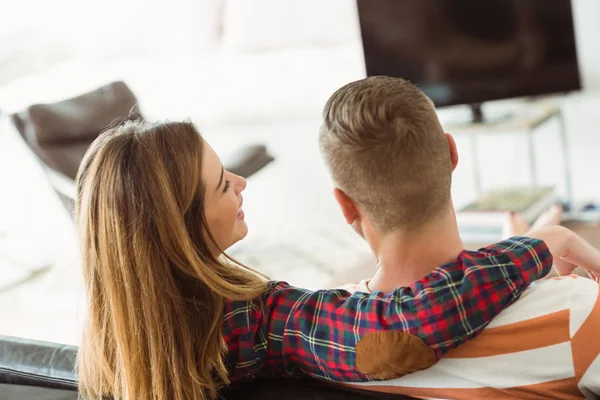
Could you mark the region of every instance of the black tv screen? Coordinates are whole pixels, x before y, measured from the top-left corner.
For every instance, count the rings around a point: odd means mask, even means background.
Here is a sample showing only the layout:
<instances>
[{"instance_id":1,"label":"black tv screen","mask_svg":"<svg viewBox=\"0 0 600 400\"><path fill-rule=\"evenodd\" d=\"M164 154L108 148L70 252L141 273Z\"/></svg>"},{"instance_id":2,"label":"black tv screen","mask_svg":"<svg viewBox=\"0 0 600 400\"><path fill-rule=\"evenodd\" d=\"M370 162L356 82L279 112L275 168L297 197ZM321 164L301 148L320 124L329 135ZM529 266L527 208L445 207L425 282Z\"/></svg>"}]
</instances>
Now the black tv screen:
<instances>
[{"instance_id":1,"label":"black tv screen","mask_svg":"<svg viewBox=\"0 0 600 400\"><path fill-rule=\"evenodd\" d=\"M570 0L358 0L359 17L367 72L368 76L383 75L402 77L417 85L439 106L459 104L476 104L489 100L563 92L581 89L577 59L572 12Z\"/></svg>"}]
</instances>

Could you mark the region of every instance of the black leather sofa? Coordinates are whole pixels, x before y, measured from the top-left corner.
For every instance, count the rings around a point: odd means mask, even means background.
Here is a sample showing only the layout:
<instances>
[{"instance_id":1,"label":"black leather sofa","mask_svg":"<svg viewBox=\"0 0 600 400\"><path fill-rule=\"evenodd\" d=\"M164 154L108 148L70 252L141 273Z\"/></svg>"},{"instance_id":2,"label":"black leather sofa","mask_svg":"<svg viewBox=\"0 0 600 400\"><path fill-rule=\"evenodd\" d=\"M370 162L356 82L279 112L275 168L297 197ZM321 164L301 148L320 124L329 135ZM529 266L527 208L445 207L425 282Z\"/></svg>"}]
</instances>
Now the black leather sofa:
<instances>
[{"instance_id":1,"label":"black leather sofa","mask_svg":"<svg viewBox=\"0 0 600 400\"><path fill-rule=\"evenodd\" d=\"M76 377L73 371L77 348L78 347L6 336L0 336L0 400L78 400ZM254 399L271 400L367 400L412 399L409 397L353 390L330 386L310 379L294 380L279 380L271 379L254 381L238 386L224 389L221 393L222 400Z\"/></svg>"}]
</instances>

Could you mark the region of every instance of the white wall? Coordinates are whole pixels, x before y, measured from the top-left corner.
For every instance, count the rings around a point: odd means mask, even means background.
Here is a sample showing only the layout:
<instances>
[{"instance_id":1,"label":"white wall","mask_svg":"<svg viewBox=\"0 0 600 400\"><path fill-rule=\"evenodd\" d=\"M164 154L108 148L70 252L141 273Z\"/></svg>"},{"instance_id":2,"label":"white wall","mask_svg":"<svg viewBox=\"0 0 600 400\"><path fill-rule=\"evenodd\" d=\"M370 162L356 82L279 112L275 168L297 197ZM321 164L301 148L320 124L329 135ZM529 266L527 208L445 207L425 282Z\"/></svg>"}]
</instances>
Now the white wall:
<instances>
[{"instance_id":1,"label":"white wall","mask_svg":"<svg viewBox=\"0 0 600 400\"><path fill-rule=\"evenodd\" d=\"M572 0L577 44L578 48L578 55L583 81L584 89L592 91L600 91L600 1L596 0Z\"/></svg>"}]
</instances>

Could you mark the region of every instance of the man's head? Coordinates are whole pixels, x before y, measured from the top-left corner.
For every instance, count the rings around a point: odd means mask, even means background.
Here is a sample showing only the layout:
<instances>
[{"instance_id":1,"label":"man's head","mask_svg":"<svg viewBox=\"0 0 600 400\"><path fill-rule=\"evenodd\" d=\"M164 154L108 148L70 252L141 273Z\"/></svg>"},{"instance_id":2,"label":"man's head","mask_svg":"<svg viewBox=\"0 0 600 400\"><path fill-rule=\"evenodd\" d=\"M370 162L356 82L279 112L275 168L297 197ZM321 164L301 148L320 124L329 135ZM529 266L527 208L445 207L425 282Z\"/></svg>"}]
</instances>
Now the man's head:
<instances>
[{"instance_id":1,"label":"man's head","mask_svg":"<svg viewBox=\"0 0 600 400\"><path fill-rule=\"evenodd\" d=\"M396 231L416 231L433 220L451 206L450 194L451 174L457 162L456 149L453 139L444 133L437 117L433 103L422 92L409 82L398 78L382 77L370 77L346 85L335 92L326 103L324 110L324 121L320 135L320 147L337 189L335 194L347 220L362 234L362 230L357 226L367 219L371 227L381 235Z\"/></svg>"}]
</instances>

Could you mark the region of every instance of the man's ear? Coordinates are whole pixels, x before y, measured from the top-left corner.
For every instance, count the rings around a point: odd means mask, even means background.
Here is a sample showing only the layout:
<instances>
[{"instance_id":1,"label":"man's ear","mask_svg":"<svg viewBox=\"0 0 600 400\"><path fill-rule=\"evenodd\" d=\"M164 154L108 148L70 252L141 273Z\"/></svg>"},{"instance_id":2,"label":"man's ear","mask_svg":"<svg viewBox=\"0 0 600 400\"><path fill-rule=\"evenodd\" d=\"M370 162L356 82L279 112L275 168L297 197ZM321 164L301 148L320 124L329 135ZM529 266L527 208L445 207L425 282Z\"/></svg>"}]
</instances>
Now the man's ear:
<instances>
[{"instance_id":1,"label":"man's ear","mask_svg":"<svg viewBox=\"0 0 600 400\"><path fill-rule=\"evenodd\" d=\"M451 134L447 133L445 133L448 142L450 155L452 166L452 170L453 172L456 168L459 160L457 148L455 141Z\"/></svg>"},{"instance_id":2,"label":"man's ear","mask_svg":"<svg viewBox=\"0 0 600 400\"><path fill-rule=\"evenodd\" d=\"M345 194L341 189L336 188L334 191L334 197L338 203L346 221L349 224L353 224L358 217L358 210L355 204L352 199Z\"/></svg>"}]
</instances>

